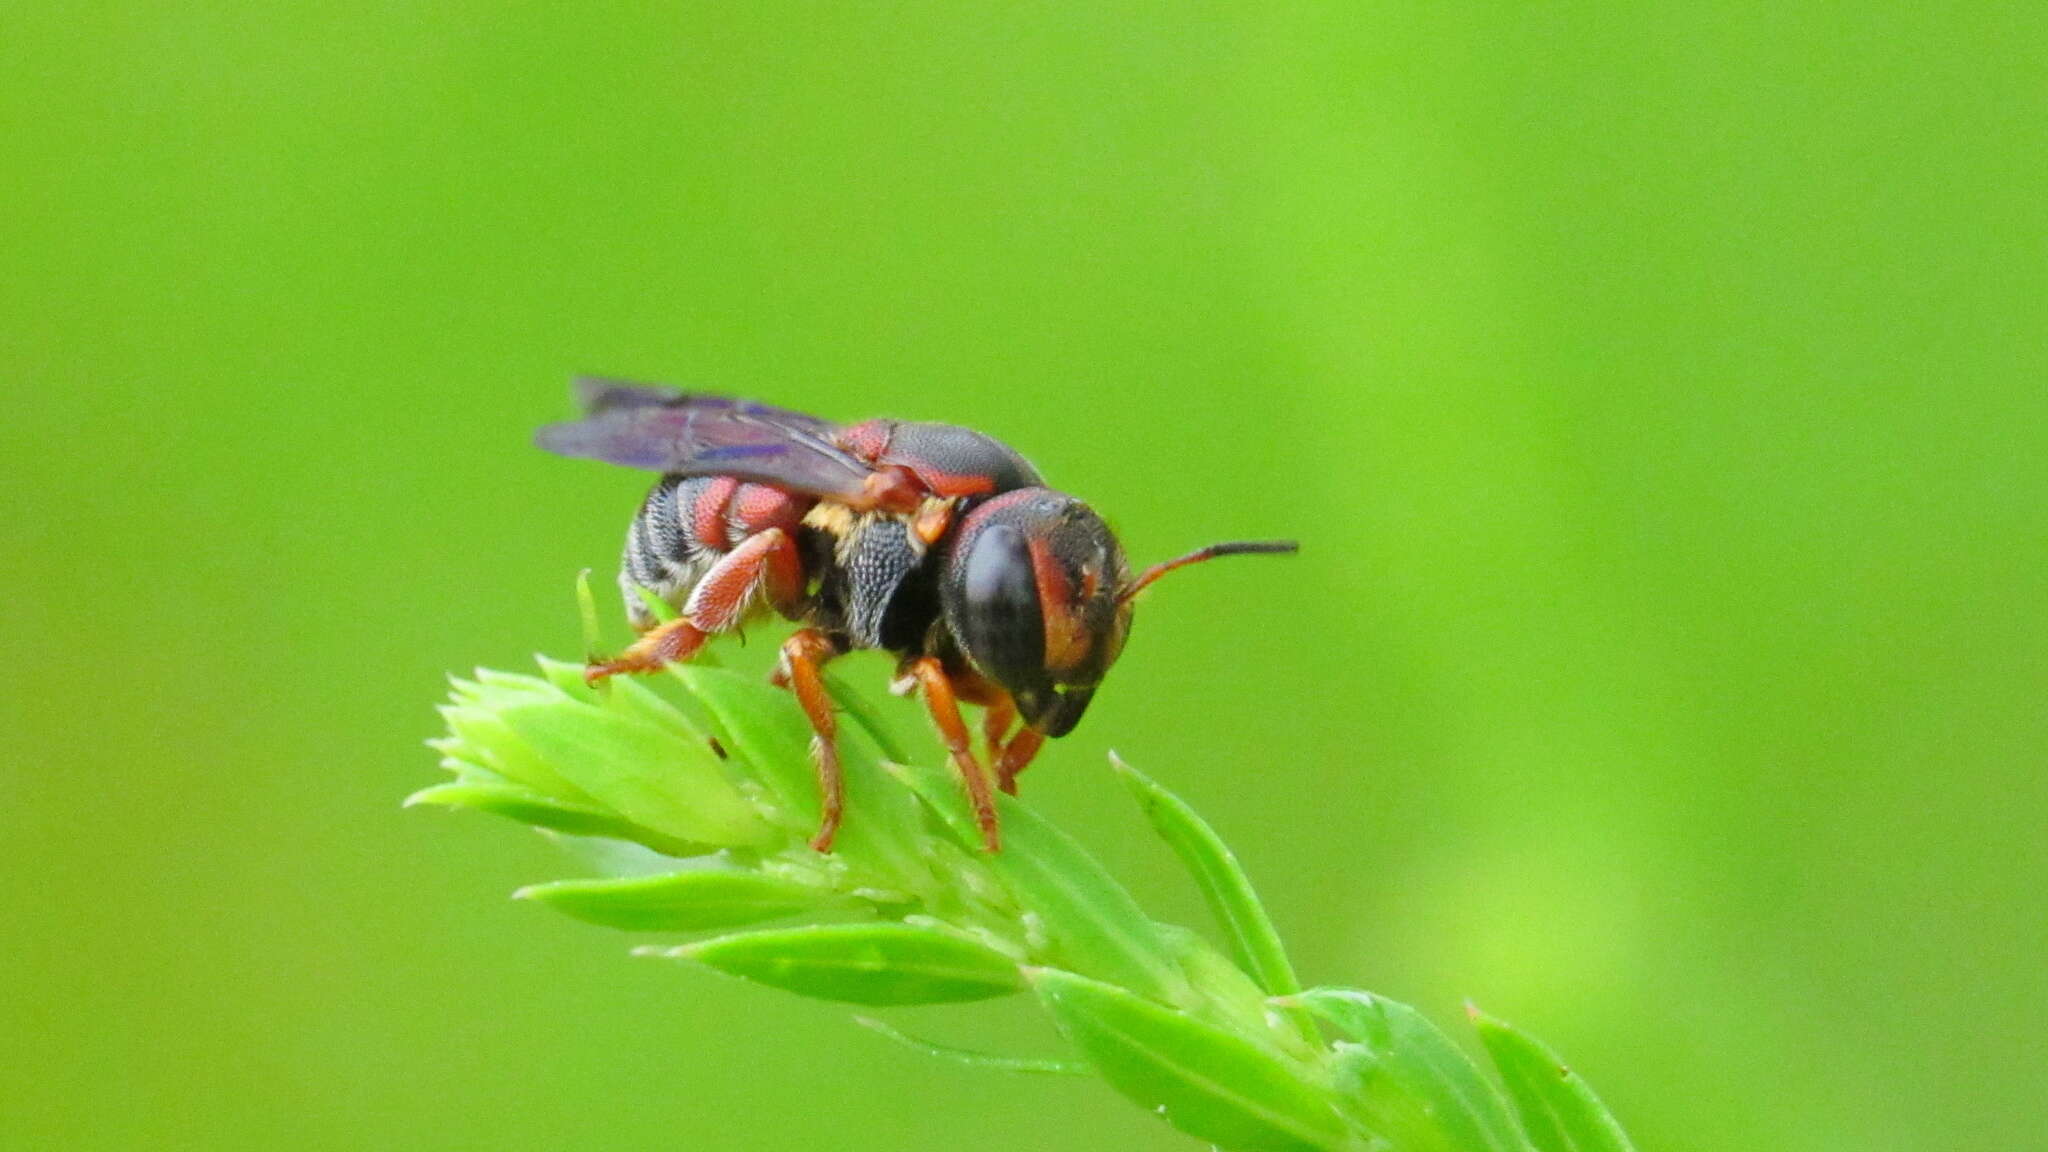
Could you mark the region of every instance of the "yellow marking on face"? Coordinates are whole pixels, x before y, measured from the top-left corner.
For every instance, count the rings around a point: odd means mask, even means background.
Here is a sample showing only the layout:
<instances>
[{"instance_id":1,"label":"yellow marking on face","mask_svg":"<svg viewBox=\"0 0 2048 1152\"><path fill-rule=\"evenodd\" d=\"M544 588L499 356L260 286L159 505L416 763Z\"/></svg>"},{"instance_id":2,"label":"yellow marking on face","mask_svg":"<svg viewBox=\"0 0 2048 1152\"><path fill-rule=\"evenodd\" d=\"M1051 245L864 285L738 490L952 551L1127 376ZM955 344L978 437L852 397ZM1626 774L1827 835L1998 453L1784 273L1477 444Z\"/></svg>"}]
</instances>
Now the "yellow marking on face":
<instances>
[{"instance_id":1,"label":"yellow marking on face","mask_svg":"<svg viewBox=\"0 0 2048 1152\"><path fill-rule=\"evenodd\" d=\"M1045 612L1046 652L1048 670L1057 674L1066 672L1080 666L1090 653L1094 639L1085 625L1082 613L1067 605L1047 605Z\"/></svg>"}]
</instances>

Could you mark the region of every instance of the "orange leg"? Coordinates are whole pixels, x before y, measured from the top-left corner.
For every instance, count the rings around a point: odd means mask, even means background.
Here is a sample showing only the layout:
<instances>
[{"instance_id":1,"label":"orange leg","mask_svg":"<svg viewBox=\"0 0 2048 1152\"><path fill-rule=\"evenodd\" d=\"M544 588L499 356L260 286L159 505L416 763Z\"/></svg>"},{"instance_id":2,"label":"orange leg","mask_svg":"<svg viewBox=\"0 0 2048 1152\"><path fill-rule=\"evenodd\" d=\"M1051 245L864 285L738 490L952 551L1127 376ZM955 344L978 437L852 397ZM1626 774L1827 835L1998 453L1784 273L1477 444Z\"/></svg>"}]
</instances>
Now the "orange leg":
<instances>
[{"instance_id":1,"label":"orange leg","mask_svg":"<svg viewBox=\"0 0 2048 1152\"><path fill-rule=\"evenodd\" d=\"M962 718L952 682L936 658L924 657L914 662L911 670L923 687L928 708L961 776L987 851L992 853L1000 851L999 824L988 779L972 751L970 734Z\"/></svg>"},{"instance_id":2,"label":"orange leg","mask_svg":"<svg viewBox=\"0 0 2048 1152\"><path fill-rule=\"evenodd\" d=\"M986 704L983 723L983 730L987 754L991 763L995 762L1002 752L1006 740L1017 715L1014 703L1006 694Z\"/></svg>"},{"instance_id":3,"label":"orange leg","mask_svg":"<svg viewBox=\"0 0 2048 1152\"><path fill-rule=\"evenodd\" d=\"M781 647L781 662L776 679L792 689L811 724L814 733L811 749L817 770L821 797L820 828L810 843L818 852L829 852L841 820L844 804L844 786L836 745L836 717L820 671L823 663L839 654L836 645L821 631L807 628L794 633Z\"/></svg>"},{"instance_id":4,"label":"orange leg","mask_svg":"<svg viewBox=\"0 0 2048 1152\"><path fill-rule=\"evenodd\" d=\"M711 635L737 627L757 589L763 590L776 610L793 617L800 607L805 583L799 556L792 538L779 527L752 535L718 561L696 584L680 617L650 629L616 659L589 664L585 671L585 681L593 684L616 674L654 672L670 662L688 660Z\"/></svg>"},{"instance_id":5,"label":"orange leg","mask_svg":"<svg viewBox=\"0 0 2048 1152\"><path fill-rule=\"evenodd\" d=\"M656 671L670 662L686 660L700 648L709 635L686 617L679 617L656 626L645 633L614 660L594 661L585 667L584 676L586 683L595 684L614 675L625 673L643 673Z\"/></svg>"},{"instance_id":6,"label":"orange leg","mask_svg":"<svg viewBox=\"0 0 2048 1152\"><path fill-rule=\"evenodd\" d=\"M1019 730L1004 748L996 766L998 784L1002 791L1011 795L1017 795L1016 778L1032 761L1044 742L1045 736L1035 729L1026 727Z\"/></svg>"},{"instance_id":7,"label":"orange leg","mask_svg":"<svg viewBox=\"0 0 2048 1152\"><path fill-rule=\"evenodd\" d=\"M686 604L684 616L706 633L724 632L738 625L757 589L763 591L774 608L786 616L797 615L805 584L799 555L792 537L780 528L771 528L749 537L719 560L697 583Z\"/></svg>"}]
</instances>

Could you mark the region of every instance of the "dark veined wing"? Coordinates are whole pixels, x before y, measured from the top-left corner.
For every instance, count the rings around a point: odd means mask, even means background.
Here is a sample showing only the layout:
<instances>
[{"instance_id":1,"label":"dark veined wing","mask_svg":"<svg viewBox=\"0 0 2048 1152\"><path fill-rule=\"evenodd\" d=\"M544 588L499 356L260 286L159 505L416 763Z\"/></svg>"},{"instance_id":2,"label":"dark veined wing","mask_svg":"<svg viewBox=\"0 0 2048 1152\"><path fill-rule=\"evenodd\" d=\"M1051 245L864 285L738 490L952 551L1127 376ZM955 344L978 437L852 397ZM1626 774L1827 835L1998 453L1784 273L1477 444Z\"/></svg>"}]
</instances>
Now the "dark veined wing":
<instances>
[{"instance_id":1,"label":"dark veined wing","mask_svg":"<svg viewBox=\"0 0 2048 1152\"><path fill-rule=\"evenodd\" d=\"M599 460L645 470L690 476L723 475L843 500L860 499L872 468L831 441L836 425L813 416L723 396L682 393L670 389L586 377L576 382L576 396L588 415L582 420L545 426L535 435L535 445L558 455Z\"/></svg>"},{"instance_id":2,"label":"dark veined wing","mask_svg":"<svg viewBox=\"0 0 2048 1152\"><path fill-rule=\"evenodd\" d=\"M708 410L721 405L746 410L752 414L787 426L807 429L827 439L838 426L831 421L799 412L711 394L689 394L672 387L594 376L579 376L572 383L573 397L579 409L590 416L628 408L693 406Z\"/></svg>"},{"instance_id":3,"label":"dark veined wing","mask_svg":"<svg viewBox=\"0 0 2048 1152\"><path fill-rule=\"evenodd\" d=\"M578 408L586 415L596 415L609 410L638 407L654 407L680 402L685 396L679 389L597 376L578 376L572 383L572 394Z\"/></svg>"}]
</instances>

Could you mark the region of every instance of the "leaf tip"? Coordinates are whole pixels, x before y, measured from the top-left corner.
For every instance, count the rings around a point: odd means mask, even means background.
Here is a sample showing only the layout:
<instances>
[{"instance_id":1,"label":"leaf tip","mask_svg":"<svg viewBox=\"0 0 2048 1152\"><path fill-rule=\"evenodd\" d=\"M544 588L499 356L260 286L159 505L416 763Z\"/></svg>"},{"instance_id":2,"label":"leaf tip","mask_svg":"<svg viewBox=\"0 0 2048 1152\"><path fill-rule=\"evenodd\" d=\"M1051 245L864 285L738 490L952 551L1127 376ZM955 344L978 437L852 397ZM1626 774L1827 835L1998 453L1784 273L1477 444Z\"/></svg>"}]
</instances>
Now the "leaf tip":
<instances>
[{"instance_id":1,"label":"leaf tip","mask_svg":"<svg viewBox=\"0 0 2048 1152\"><path fill-rule=\"evenodd\" d=\"M1468 1022L1480 1033L1496 1033L1512 1031L1512 1026L1503 1020L1485 1011L1474 1001L1467 999L1463 1006Z\"/></svg>"},{"instance_id":2,"label":"leaf tip","mask_svg":"<svg viewBox=\"0 0 2048 1152\"><path fill-rule=\"evenodd\" d=\"M438 784L414 792L404 798L401 803L401 809L408 809L419 806L433 806L437 801L433 794L445 786Z\"/></svg>"}]
</instances>

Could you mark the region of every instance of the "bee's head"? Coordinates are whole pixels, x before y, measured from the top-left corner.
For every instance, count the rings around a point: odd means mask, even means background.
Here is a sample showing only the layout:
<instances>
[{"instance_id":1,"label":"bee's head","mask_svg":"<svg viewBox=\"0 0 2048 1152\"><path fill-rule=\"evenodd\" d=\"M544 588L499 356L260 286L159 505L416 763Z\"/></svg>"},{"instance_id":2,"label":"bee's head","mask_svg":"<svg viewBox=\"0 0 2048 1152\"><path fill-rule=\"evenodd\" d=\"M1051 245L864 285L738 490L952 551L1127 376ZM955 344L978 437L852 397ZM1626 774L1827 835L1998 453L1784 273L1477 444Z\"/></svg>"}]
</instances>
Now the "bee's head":
<instances>
[{"instance_id":1,"label":"bee's head","mask_svg":"<svg viewBox=\"0 0 2048 1152\"><path fill-rule=\"evenodd\" d=\"M1252 551L1293 551L1292 543L1216 545L1132 576L1120 544L1100 517L1074 497L1044 488L1026 488L1006 493L974 508L961 521L941 579L942 608L953 639L974 670L1012 695L1024 723L1050 737L1063 736L1074 728L1127 639L1135 594L1166 571L1216 555Z\"/></svg>"}]
</instances>

